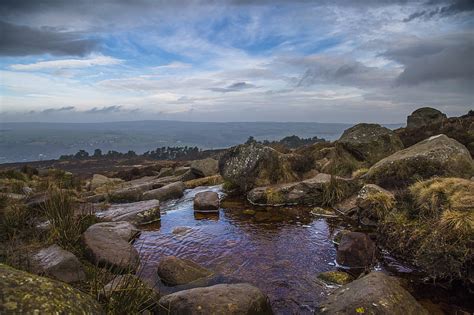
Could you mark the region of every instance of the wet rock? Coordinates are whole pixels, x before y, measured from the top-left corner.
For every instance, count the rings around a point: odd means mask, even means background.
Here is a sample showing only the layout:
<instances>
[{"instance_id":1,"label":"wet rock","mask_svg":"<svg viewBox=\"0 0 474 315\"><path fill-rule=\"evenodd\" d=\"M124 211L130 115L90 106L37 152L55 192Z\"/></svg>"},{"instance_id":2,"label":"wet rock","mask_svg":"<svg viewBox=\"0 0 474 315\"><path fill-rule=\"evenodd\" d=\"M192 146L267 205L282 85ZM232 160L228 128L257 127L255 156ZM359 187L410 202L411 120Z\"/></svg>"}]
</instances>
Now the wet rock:
<instances>
[{"instance_id":1,"label":"wet rock","mask_svg":"<svg viewBox=\"0 0 474 315\"><path fill-rule=\"evenodd\" d=\"M318 278L323 281L329 284L345 285L353 281L354 277L347 273L342 271L326 271L328 272L323 272L318 275Z\"/></svg>"},{"instance_id":2,"label":"wet rock","mask_svg":"<svg viewBox=\"0 0 474 315\"><path fill-rule=\"evenodd\" d=\"M214 159L208 158L206 159L200 160L196 160L191 163L191 172L193 172L196 176L201 177L205 177L212 176L218 174L218 161Z\"/></svg>"},{"instance_id":3,"label":"wet rock","mask_svg":"<svg viewBox=\"0 0 474 315\"><path fill-rule=\"evenodd\" d=\"M351 232L343 234L342 238L338 247L336 260L338 264L346 267L355 268L365 268L372 265L374 261L375 257L375 252L376 248L374 243L367 234L358 232Z\"/></svg>"},{"instance_id":4,"label":"wet rock","mask_svg":"<svg viewBox=\"0 0 474 315\"><path fill-rule=\"evenodd\" d=\"M160 201L165 201L171 199L177 199L183 196L185 187L183 182L175 182L159 188L148 191L143 194L143 199L145 200L156 199Z\"/></svg>"},{"instance_id":5,"label":"wet rock","mask_svg":"<svg viewBox=\"0 0 474 315\"><path fill-rule=\"evenodd\" d=\"M242 191L246 192L257 186L265 186L274 184L294 181L299 179L298 175L292 168L290 161L290 155L282 154L271 148L255 143L251 143L230 148L223 154L219 161L219 171L223 178L231 184L237 187Z\"/></svg>"},{"instance_id":6,"label":"wet rock","mask_svg":"<svg viewBox=\"0 0 474 315\"><path fill-rule=\"evenodd\" d=\"M335 185L340 192L340 198L347 196L353 193L357 187L356 183L350 180L336 176L332 177L328 174L321 173L310 179L298 182L277 185L265 187L256 187L247 194L248 201L256 205L269 205L273 206L284 205L314 205L321 206L327 202L325 192L331 189L336 189Z\"/></svg>"},{"instance_id":7,"label":"wet rock","mask_svg":"<svg viewBox=\"0 0 474 315\"><path fill-rule=\"evenodd\" d=\"M389 129L376 124L371 124L361 123L347 129L336 143L336 146L340 146L351 154L359 161L366 161L371 165L380 160L404 148L403 145L398 135Z\"/></svg>"},{"instance_id":8,"label":"wet rock","mask_svg":"<svg viewBox=\"0 0 474 315\"><path fill-rule=\"evenodd\" d=\"M130 270L135 270L138 266L139 260L138 251L129 243L137 234L137 229L131 223L122 221L110 222L98 223L91 226L83 233L83 239L87 255L92 262L101 265L113 267L118 272L122 272Z\"/></svg>"},{"instance_id":9,"label":"wet rock","mask_svg":"<svg viewBox=\"0 0 474 315\"><path fill-rule=\"evenodd\" d=\"M407 291L400 286L397 280L382 273L374 271L367 275L344 286L336 290L324 300L316 314L377 314L381 315L385 314L408 315L424 315L428 313Z\"/></svg>"},{"instance_id":10,"label":"wet rock","mask_svg":"<svg viewBox=\"0 0 474 315\"><path fill-rule=\"evenodd\" d=\"M201 186L209 186L218 185L223 183L223 178L219 175L213 175L215 176L204 177L186 181L184 182L186 189L190 189L195 188Z\"/></svg>"},{"instance_id":11,"label":"wet rock","mask_svg":"<svg viewBox=\"0 0 474 315\"><path fill-rule=\"evenodd\" d=\"M416 110L410 115L407 118L407 128L418 128L426 126L432 124L441 122L447 118L446 114L445 114L440 111L436 109L427 107L423 107Z\"/></svg>"},{"instance_id":12,"label":"wet rock","mask_svg":"<svg viewBox=\"0 0 474 315\"><path fill-rule=\"evenodd\" d=\"M474 164L471 156L468 150L460 143L453 139L441 134L427 139L381 160L371 167L367 173L362 178L375 181L382 186L390 186L408 184L418 179L425 179L434 176L451 176L465 178L470 178L474 172Z\"/></svg>"},{"instance_id":13,"label":"wet rock","mask_svg":"<svg viewBox=\"0 0 474 315\"><path fill-rule=\"evenodd\" d=\"M57 245L53 245L49 247L42 249L32 257L33 264L35 273L43 274L61 281L69 283L85 280L85 273L82 265L76 256L72 253L63 249Z\"/></svg>"},{"instance_id":14,"label":"wet rock","mask_svg":"<svg viewBox=\"0 0 474 315\"><path fill-rule=\"evenodd\" d=\"M117 184L123 182L123 180L119 178L110 178L100 174L94 174L90 182L90 189L93 190L105 185L112 185Z\"/></svg>"},{"instance_id":15,"label":"wet rock","mask_svg":"<svg viewBox=\"0 0 474 315\"><path fill-rule=\"evenodd\" d=\"M161 280L168 285L172 286L186 284L201 278L207 277L213 274L212 272L189 260L184 259L180 259L174 256L168 256L161 259L158 268L158 274Z\"/></svg>"},{"instance_id":16,"label":"wet rock","mask_svg":"<svg viewBox=\"0 0 474 315\"><path fill-rule=\"evenodd\" d=\"M346 234L352 232L349 230L344 230L346 229L338 231L334 236L333 241L333 243L338 246L340 246L339 245L341 241L343 236Z\"/></svg>"},{"instance_id":17,"label":"wet rock","mask_svg":"<svg viewBox=\"0 0 474 315\"><path fill-rule=\"evenodd\" d=\"M105 220L112 221L127 221L137 225L148 224L160 220L160 215L159 200L148 200L147 201L143 201L131 203L117 204L112 205L107 209L105 211L97 212L96 216Z\"/></svg>"},{"instance_id":18,"label":"wet rock","mask_svg":"<svg viewBox=\"0 0 474 315\"><path fill-rule=\"evenodd\" d=\"M339 216L332 210L327 208L317 207L313 207L315 208L311 209L311 214L316 217L320 217L333 218Z\"/></svg>"},{"instance_id":19,"label":"wet rock","mask_svg":"<svg viewBox=\"0 0 474 315\"><path fill-rule=\"evenodd\" d=\"M190 289L178 292L165 296L160 299L160 304L163 308L160 313L164 314L229 314L227 315L236 314L273 314L267 297L257 288L249 284L241 283L243 284L220 284L208 287Z\"/></svg>"},{"instance_id":20,"label":"wet rock","mask_svg":"<svg viewBox=\"0 0 474 315\"><path fill-rule=\"evenodd\" d=\"M206 192L201 192L196 194L194 198L194 210L197 211L218 211L219 209L219 197L217 193L212 191L204 191Z\"/></svg>"},{"instance_id":21,"label":"wet rock","mask_svg":"<svg viewBox=\"0 0 474 315\"><path fill-rule=\"evenodd\" d=\"M99 304L90 296L76 289L65 283L35 275L0 264L0 290L2 298L0 300L0 314L104 314Z\"/></svg>"},{"instance_id":22,"label":"wet rock","mask_svg":"<svg viewBox=\"0 0 474 315\"><path fill-rule=\"evenodd\" d=\"M357 195L353 195L337 203L334 207L335 211L343 215L351 218L356 214L358 210L357 203Z\"/></svg>"},{"instance_id":23,"label":"wet rock","mask_svg":"<svg viewBox=\"0 0 474 315\"><path fill-rule=\"evenodd\" d=\"M365 225L372 226L376 226L378 221L383 218L384 218L386 214L392 210L395 205L395 196L390 192L376 185L372 184L365 184L359 192L357 196L356 203L358 207L358 218L361 223Z\"/></svg>"},{"instance_id":24,"label":"wet rock","mask_svg":"<svg viewBox=\"0 0 474 315\"><path fill-rule=\"evenodd\" d=\"M187 233L193 229L190 227L183 226L181 227L175 227L172 232L173 234L178 235L183 235Z\"/></svg>"}]
</instances>

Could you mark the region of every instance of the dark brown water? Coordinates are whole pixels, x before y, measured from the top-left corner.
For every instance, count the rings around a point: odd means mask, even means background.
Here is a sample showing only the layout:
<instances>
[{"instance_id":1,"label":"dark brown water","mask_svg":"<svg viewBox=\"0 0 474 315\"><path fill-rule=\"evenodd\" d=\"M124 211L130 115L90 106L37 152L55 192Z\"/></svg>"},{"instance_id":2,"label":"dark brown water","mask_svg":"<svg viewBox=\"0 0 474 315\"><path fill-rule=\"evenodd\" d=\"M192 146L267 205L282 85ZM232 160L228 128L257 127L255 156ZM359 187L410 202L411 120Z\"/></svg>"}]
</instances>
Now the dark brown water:
<instances>
[{"instance_id":1,"label":"dark brown water","mask_svg":"<svg viewBox=\"0 0 474 315\"><path fill-rule=\"evenodd\" d=\"M344 227L344 221L314 217L308 208L255 208L240 200L227 200L222 203L218 215L195 215L193 209L193 197L199 191L212 190L220 193L220 186L187 189L183 198L161 205L162 215L161 223L150 227L142 233L135 245L140 252L143 267L140 275L166 293L184 288L168 288L159 282L156 272L157 265L161 258L168 255L189 259L215 272L218 275L209 281L198 285L210 285L218 283L247 282L257 286L268 295L275 314L312 314L323 298L333 290L315 279L320 272L336 269L335 259L336 249L332 241L334 235ZM412 278L416 271L386 254L381 253L383 264L375 267L408 279ZM452 291L441 292L439 288L423 285L412 292L418 298L439 303L450 299L459 294ZM453 308L450 304L444 307L450 314ZM246 214L246 210L254 210L256 214ZM464 303L468 310L470 303ZM462 302L470 299L461 298Z\"/></svg>"},{"instance_id":2,"label":"dark brown water","mask_svg":"<svg viewBox=\"0 0 474 315\"><path fill-rule=\"evenodd\" d=\"M246 204L242 202L224 202L218 216L195 216L193 209L193 197L198 191L209 190L219 191L219 186L208 188L198 188L187 191L182 199L161 206L167 212L162 215L161 224L152 230L143 232L136 245L140 250L145 266L142 274L150 279L156 277L156 266L162 256L171 255L192 260L214 271L230 281L248 282L258 287L269 296L274 312L278 314L311 313L328 292L328 288L315 280L318 273L334 269L336 251L332 240L333 234L339 230L338 224L332 224L326 220L312 216L307 209L289 208L258 209L255 215L244 214ZM172 233L176 227L189 227L178 233Z\"/></svg>"}]
</instances>

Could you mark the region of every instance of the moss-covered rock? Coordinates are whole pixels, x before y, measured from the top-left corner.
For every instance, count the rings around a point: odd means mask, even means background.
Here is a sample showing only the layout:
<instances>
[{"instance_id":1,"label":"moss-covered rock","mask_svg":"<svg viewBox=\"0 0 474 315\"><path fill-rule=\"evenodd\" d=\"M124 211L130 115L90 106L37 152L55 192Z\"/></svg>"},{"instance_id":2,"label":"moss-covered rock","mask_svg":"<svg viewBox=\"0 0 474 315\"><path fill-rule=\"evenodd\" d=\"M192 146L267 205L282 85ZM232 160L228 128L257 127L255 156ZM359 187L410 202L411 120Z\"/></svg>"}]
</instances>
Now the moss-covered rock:
<instances>
[{"instance_id":1,"label":"moss-covered rock","mask_svg":"<svg viewBox=\"0 0 474 315\"><path fill-rule=\"evenodd\" d=\"M0 309L0 313L5 314L103 314L101 307L92 297L64 283L50 279L38 276L0 264L0 293L1 300Z\"/></svg>"},{"instance_id":2,"label":"moss-covered rock","mask_svg":"<svg viewBox=\"0 0 474 315\"><path fill-rule=\"evenodd\" d=\"M433 108L428 107L424 107L416 110L410 115L407 118L407 128L411 129L424 127L431 124L441 122L447 118L446 114L445 114L438 110Z\"/></svg>"},{"instance_id":3,"label":"moss-covered rock","mask_svg":"<svg viewBox=\"0 0 474 315\"><path fill-rule=\"evenodd\" d=\"M410 147L400 151L381 160L371 167L367 173L363 178L374 181L382 186L405 185L420 179L426 179L435 176L452 176L464 178L470 178L474 172L474 164L471 156L468 150L459 142L444 135L438 135L429 138Z\"/></svg>"}]
</instances>

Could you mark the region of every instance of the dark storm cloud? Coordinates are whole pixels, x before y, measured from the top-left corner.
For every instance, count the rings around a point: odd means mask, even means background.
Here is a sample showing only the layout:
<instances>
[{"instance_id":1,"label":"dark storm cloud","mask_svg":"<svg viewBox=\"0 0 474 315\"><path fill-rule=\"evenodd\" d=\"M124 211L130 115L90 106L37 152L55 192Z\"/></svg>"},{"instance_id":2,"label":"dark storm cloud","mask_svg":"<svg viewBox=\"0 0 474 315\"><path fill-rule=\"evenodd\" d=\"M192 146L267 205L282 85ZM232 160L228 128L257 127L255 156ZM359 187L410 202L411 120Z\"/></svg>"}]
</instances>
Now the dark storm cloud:
<instances>
[{"instance_id":1,"label":"dark storm cloud","mask_svg":"<svg viewBox=\"0 0 474 315\"><path fill-rule=\"evenodd\" d=\"M81 34L70 32L62 32L56 29L50 28L33 28L28 26L18 25L3 21L0 21L0 55L7 56L18 56L35 55L47 53L54 55L69 55L82 56L92 51L97 48L97 42L94 40L82 38Z\"/></svg>"},{"instance_id":2,"label":"dark storm cloud","mask_svg":"<svg viewBox=\"0 0 474 315\"><path fill-rule=\"evenodd\" d=\"M75 110L75 107L73 106L64 106L66 107L56 108L48 108L44 110L40 111L42 112L40 113L47 114L62 112L66 112Z\"/></svg>"},{"instance_id":3,"label":"dark storm cloud","mask_svg":"<svg viewBox=\"0 0 474 315\"><path fill-rule=\"evenodd\" d=\"M443 1L439 1L433 0L426 3L426 5L431 6L436 5L440 5L440 6L430 9L418 11L412 14L403 21L408 22L418 18L422 18L429 19L437 16L441 17L445 17L458 14L464 12L470 12L474 11L474 0L465 0Z\"/></svg>"},{"instance_id":4,"label":"dark storm cloud","mask_svg":"<svg viewBox=\"0 0 474 315\"><path fill-rule=\"evenodd\" d=\"M450 79L457 80L474 80L474 48L474 43L472 40L474 33L469 33L459 34L445 37L428 39L421 39L404 44L398 44L396 48L389 49L382 55L401 64L404 66L404 70L399 76L396 81L398 85L410 85L433 81L437 81Z\"/></svg>"},{"instance_id":5,"label":"dark storm cloud","mask_svg":"<svg viewBox=\"0 0 474 315\"><path fill-rule=\"evenodd\" d=\"M237 82L235 83L229 85L229 86L222 88L210 88L209 90L217 92L221 92L223 93L239 91L252 88L256 88L256 86L255 85L244 82Z\"/></svg>"}]
</instances>

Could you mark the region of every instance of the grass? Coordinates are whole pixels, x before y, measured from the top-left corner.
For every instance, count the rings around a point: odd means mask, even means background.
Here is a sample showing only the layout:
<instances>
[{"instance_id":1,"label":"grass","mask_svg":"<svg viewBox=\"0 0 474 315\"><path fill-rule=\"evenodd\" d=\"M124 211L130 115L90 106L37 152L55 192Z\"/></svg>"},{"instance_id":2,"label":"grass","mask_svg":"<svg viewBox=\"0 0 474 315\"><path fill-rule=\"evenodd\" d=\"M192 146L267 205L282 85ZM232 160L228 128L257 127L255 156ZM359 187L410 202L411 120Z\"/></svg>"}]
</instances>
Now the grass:
<instances>
[{"instance_id":1,"label":"grass","mask_svg":"<svg viewBox=\"0 0 474 315\"><path fill-rule=\"evenodd\" d=\"M347 182L332 175L328 184L323 186L322 197L322 206L332 206L341 201L346 197L347 197L351 190L349 185Z\"/></svg>"},{"instance_id":2,"label":"grass","mask_svg":"<svg viewBox=\"0 0 474 315\"><path fill-rule=\"evenodd\" d=\"M369 193L366 197L366 202L370 205L369 209L365 209L370 211L371 216L376 217L374 218L380 219L384 218L388 212L389 212L394 208L395 204L395 199L392 195L382 192L375 192Z\"/></svg>"}]
</instances>

